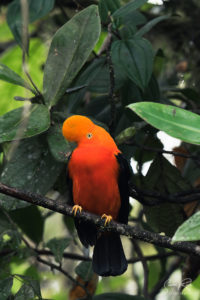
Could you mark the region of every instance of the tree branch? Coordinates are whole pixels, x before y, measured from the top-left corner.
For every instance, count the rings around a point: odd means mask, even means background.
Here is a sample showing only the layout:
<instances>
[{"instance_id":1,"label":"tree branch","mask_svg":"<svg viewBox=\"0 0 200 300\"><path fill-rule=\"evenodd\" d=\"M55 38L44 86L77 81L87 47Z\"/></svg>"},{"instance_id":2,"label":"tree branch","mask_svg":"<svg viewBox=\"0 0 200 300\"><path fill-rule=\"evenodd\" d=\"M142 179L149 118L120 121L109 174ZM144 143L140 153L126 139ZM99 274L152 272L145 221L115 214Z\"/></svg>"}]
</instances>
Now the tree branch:
<instances>
[{"instance_id":1,"label":"tree branch","mask_svg":"<svg viewBox=\"0 0 200 300\"><path fill-rule=\"evenodd\" d=\"M130 186L129 195L134 198L138 200L140 202L145 205L150 206L160 205L168 202L171 203L184 204L189 203L195 201L199 201L200 195L200 189L198 188L191 189L186 191L183 191L179 193L164 195L154 191L142 190L136 186L131 183ZM144 197L152 198L152 200L148 200Z\"/></svg>"},{"instance_id":2,"label":"tree branch","mask_svg":"<svg viewBox=\"0 0 200 300\"><path fill-rule=\"evenodd\" d=\"M177 242L172 244L172 238L165 236L145 230L141 230L135 227L128 225L122 224L112 221L108 226L104 227L104 222L100 217L88 212L83 211L81 214L77 213L76 218L95 224L99 227L101 231L117 232L121 235L136 239L162 247L168 248L173 250L196 255L200 256L200 246L194 244L189 242ZM0 193L8 195L35 205L43 207L65 215L75 217L72 211L72 207L64 203L59 201L55 201L46 197L36 194L19 190L15 188L9 187L1 183L0 184Z\"/></svg>"},{"instance_id":3,"label":"tree branch","mask_svg":"<svg viewBox=\"0 0 200 300\"><path fill-rule=\"evenodd\" d=\"M181 255L177 252L176 252L172 251L174 252L170 252L159 254L146 256L142 257L147 261L147 260L149 261L166 258L174 256L179 256ZM73 253L64 252L63 254L63 258L68 259L82 261L90 261L93 259L90 257ZM53 256L55 255L49 250L44 249L40 249L34 248L33 251L35 251L38 255ZM141 258L139 257L135 257L137 258L131 258L127 260L128 264L133 264L141 261ZM12 252L13 254L13 250L8 250L6 251L2 251L0 252L0 256L3 256L8 254Z\"/></svg>"}]
</instances>

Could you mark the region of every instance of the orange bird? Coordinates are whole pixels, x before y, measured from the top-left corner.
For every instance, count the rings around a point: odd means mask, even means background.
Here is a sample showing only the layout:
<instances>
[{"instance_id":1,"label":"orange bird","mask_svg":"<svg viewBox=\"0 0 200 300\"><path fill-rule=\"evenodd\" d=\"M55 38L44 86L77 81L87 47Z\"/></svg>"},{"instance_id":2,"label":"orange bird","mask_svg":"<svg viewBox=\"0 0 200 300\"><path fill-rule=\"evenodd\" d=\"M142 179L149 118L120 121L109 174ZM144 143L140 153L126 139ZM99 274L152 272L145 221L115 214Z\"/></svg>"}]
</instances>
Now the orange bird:
<instances>
[{"instance_id":1,"label":"orange bird","mask_svg":"<svg viewBox=\"0 0 200 300\"><path fill-rule=\"evenodd\" d=\"M62 131L65 138L71 142L76 142L77 146L70 156L67 170L70 189L70 195L72 202L74 214L83 210L102 216L105 220L105 225L112 220L127 224L128 220L129 208L128 180L130 175L129 166L127 162L116 145L113 139L107 131L101 127L94 124L89 118L75 114L64 121ZM93 260L93 269L96 274L103 276L114 276L119 275L125 272L127 268L127 263L119 234L115 233L101 233L94 224L75 219L75 224L78 234L80 240L85 247L94 245Z\"/></svg>"}]
</instances>

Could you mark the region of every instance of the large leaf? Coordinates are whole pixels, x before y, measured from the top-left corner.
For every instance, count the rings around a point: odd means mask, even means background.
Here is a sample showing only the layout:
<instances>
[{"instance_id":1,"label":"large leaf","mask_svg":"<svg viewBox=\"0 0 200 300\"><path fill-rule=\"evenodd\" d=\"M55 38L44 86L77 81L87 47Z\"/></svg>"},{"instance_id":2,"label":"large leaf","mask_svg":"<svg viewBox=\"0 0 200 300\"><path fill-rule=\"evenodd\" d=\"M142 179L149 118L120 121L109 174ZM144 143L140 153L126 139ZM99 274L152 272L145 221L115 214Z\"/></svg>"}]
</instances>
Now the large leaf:
<instances>
[{"instance_id":1,"label":"large leaf","mask_svg":"<svg viewBox=\"0 0 200 300\"><path fill-rule=\"evenodd\" d=\"M168 162L165 158L161 156L157 156L153 163L151 165L146 176L143 180L142 185L142 190L153 191L159 194L167 196L171 194L180 192L191 189L190 185L181 175L179 170ZM161 232L165 232L167 235L172 236L177 228L184 220L184 215L183 210L181 205L173 203L165 203L161 198L160 203L162 204L151 207L152 206L145 206L144 209L145 213L148 223L154 231ZM146 201L148 201L151 203L152 198L146 197Z\"/></svg>"},{"instance_id":2,"label":"large leaf","mask_svg":"<svg viewBox=\"0 0 200 300\"><path fill-rule=\"evenodd\" d=\"M56 161L52 156L45 141L45 136L39 136L34 138L26 139L22 140L14 151L12 149L13 143L8 145L8 149L5 149L7 145L4 145L4 154L8 161L3 168L2 173L0 177L0 181L5 184L24 190L44 195L52 188L58 177L63 168L63 164ZM21 201L5 195L0 195L0 205L9 210L12 210L23 207L30 205L28 203ZM10 158L10 147L12 156Z\"/></svg>"},{"instance_id":3,"label":"large leaf","mask_svg":"<svg viewBox=\"0 0 200 300\"><path fill-rule=\"evenodd\" d=\"M90 261L86 262L88 261L82 261L77 267L76 265L75 271L78 276L80 276L81 279L85 282L89 282L91 280L94 273L92 267L92 262Z\"/></svg>"},{"instance_id":4,"label":"large leaf","mask_svg":"<svg viewBox=\"0 0 200 300\"><path fill-rule=\"evenodd\" d=\"M96 94L108 94L110 85L109 70L105 57L100 57L93 60L93 61L81 74L77 76L77 78L74 83L75 86L86 85L85 88L77 92L71 94L68 98L67 112L72 113L76 112L78 106L83 100L86 90ZM117 90L123 85L124 81L124 77L119 68L118 64L114 65L115 80L115 84L114 89ZM94 99L87 104L93 105ZM108 103L108 100L105 101Z\"/></svg>"},{"instance_id":5,"label":"large leaf","mask_svg":"<svg viewBox=\"0 0 200 300\"><path fill-rule=\"evenodd\" d=\"M102 22L105 23L109 21L108 18L109 15L113 13L118 9L120 8L120 5L119 0L100 0L98 5L99 7L99 12L101 19Z\"/></svg>"},{"instance_id":6,"label":"large leaf","mask_svg":"<svg viewBox=\"0 0 200 300\"><path fill-rule=\"evenodd\" d=\"M62 162L66 162L68 152L71 152L72 150L71 144L63 137L61 129L61 125L55 125L51 127L48 132L47 139L49 147L50 150L55 159Z\"/></svg>"},{"instance_id":7,"label":"large leaf","mask_svg":"<svg viewBox=\"0 0 200 300\"><path fill-rule=\"evenodd\" d=\"M49 112L46 106L38 104L33 104L28 107L26 113L24 107L19 108L11 111L0 117L0 143L4 142L14 140L31 137L39 134L45 131L49 128L50 123L50 119ZM24 114L25 111L25 116Z\"/></svg>"},{"instance_id":8,"label":"large leaf","mask_svg":"<svg viewBox=\"0 0 200 300\"><path fill-rule=\"evenodd\" d=\"M15 296L15 298L13 299L17 300L21 300L34 299L35 294L33 289L30 285L24 284L23 284L21 288L19 290Z\"/></svg>"},{"instance_id":9,"label":"large leaf","mask_svg":"<svg viewBox=\"0 0 200 300\"><path fill-rule=\"evenodd\" d=\"M200 238L200 212L198 212L193 215L180 226L175 233L172 240L174 241L172 242L183 241L198 241Z\"/></svg>"},{"instance_id":10,"label":"large leaf","mask_svg":"<svg viewBox=\"0 0 200 300\"><path fill-rule=\"evenodd\" d=\"M18 274L17 275L20 279L20 281L24 280L24 284L17 294L15 294L19 297L16 299L21 300L32 300L32 298L28 299L23 297L27 294L27 296L31 294L30 290L32 290L35 297L34 299L42 300L41 292L40 287L39 281L34 279L31 277L26 276ZM30 289L28 293L28 290L28 285ZM25 287L26 285L27 287Z\"/></svg>"},{"instance_id":11,"label":"large leaf","mask_svg":"<svg viewBox=\"0 0 200 300\"><path fill-rule=\"evenodd\" d=\"M149 41L145 39L141 38L131 38L133 39L121 40L115 41L112 45L112 58L114 65L119 65L121 69L121 72L126 74L135 84L143 90L147 87L152 74L153 64L153 60L154 56L152 47Z\"/></svg>"},{"instance_id":12,"label":"large leaf","mask_svg":"<svg viewBox=\"0 0 200 300\"><path fill-rule=\"evenodd\" d=\"M156 25L160 22L169 18L169 16L165 15L167 16L160 16L150 21L141 28L139 29L135 35L136 36L141 37L149 31Z\"/></svg>"},{"instance_id":13,"label":"large leaf","mask_svg":"<svg viewBox=\"0 0 200 300\"><path fill-rule=\"evenodd\" d=\"M17 85L19 85L26 88L30 90L34 93L36 92L31 88L31 87L28 82L27 82L16 73L8 67L5 65L1 63L0 66L0 79L7 82Z\"/></svg>"},{"instance_id":14,"label":"large leaf","mask_svg":"<svg viewBox=\"0 0 200 300\"><path fill-rule=\"evenodd\" d=\"M113 17L116 18L123 17L127 14L129 14L133 11L137 9L143 5L143 4L147 2L147 0L134 0L121 7L112 14Z\"/></svg>"},{"instance_id":15,"label":"large leaf","mask_svg":"<svg viewBox=\"0 0 200 300\"><path fill-rule=\"evenodd\" d=\"M98 13L98 7L94 5L91 5L76 15L68 22L59 29L54 36L50 47L48 56L44 71L44 98L48 106L54 105L61 98L72 81L86 61L97 41L100 34L100 19Z\"/></svg>"},{"instance_id":16,"label":"large leaf","mask_svg":"<svg viewBox=\"0 0 200 300\"><path fill-rule=\"evenodd\" d=\"M164 131L168 134L174 137L182 140L189 143L194 144L200 144L200 116L196 114L186 110L173 106L150 102L140 102L138 103L130 104L128 107L147 122L158 129Z\"/></svg>"},{"instance_id":17,"label":"large leaf","mask_svg":"<svg viewBox=\"0 0 200 300\"><path fill-rule=\"evenodd\" d=\"M22 37L23 19L21 11L21 2L20 0L16 0L9 4L7 12L7 22L10 28L17 43L22 47ZM33 22L38 19L44 16L53 8L54 4L54 0L37 0L31 1L33 0L28 0L29 18L29 23Z\"/></svg>"},{"instance_id":18,"label":"large leaf","mask_svg":"<svg viewBox=\"0 0 200 300\"><path fill-rule=\"evenodd\" d=\"M16 250L19 246L21 242L21 236L19 232L13 226L9 221L5 215L0 209L0 249L4 248L5 247ZM6 237L8 238L5 238Z\"/></svg>"},{"instance_id":19,"label":"large leaf","mask_svg":"<svg viewBox=\"0 0 200 300\"><path fill-rule=\"evenodd\" d=\"M37 244L42 240L43 234L44 224L44 220L38 207L34 206L29 206L31 207L24 207L26 208L16 210L12 212L10 212L10 215L15 223L20 227L25 234Z\"/></svg>"},{"instance_id":20,"label":"large leaf","mask_svg":"<svg viewBox=\"0 0 200 300\"><path fill-rule=\"evenodd\" d=\"M49 240L46 245L53 253L57 262L61 263L64 251L70 244L71 240L71 238L64 238L56 239L58 238L54 238L50 240Z\"/></svg>"}]
</instances>

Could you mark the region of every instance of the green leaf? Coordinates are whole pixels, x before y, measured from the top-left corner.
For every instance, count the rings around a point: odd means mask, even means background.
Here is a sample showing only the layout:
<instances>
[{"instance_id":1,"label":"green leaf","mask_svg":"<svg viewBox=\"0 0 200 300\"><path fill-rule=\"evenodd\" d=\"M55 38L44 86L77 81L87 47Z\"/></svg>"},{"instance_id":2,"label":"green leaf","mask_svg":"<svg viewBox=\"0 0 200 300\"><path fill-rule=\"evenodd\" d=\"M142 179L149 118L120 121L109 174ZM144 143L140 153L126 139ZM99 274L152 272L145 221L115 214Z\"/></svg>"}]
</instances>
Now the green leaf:
<instances>
[{"instance_id":1,"label":"green leaf","mask_svg":"<svg viewBox=\"0 0 200 300\"><path fill-rule=\"evenodd\" d=\"M31 91L35 94L35 92L31 87L28 82L27 82L16 73L4 64L0 63L0 80L1 80L17 85L24 87Z\"/></svg>"},{"instance_id":2,"label":"green leaf","mask_svg":"<svg viewBox=\"0 0 200 300\"><path fill-rule=\"evenodd\" d=\"M103 293L105 294L101 294L93 297L92 299L95 300L145 300L145 298L138 296L132 296L127 294L117 293Z\"/></svg>"},{"instance_id":3,"label":"green leaf","mask_svg":"<svg viewBox=\"0 0 200 300\"><path fill-rule=\"evenodd\" d=\"M146 0L134 0L130 2L121 7L112 14L112 17L117 18L123 17L127 14L129 14L133 11L134 11L140 7L145 3L148 1Z\"/></svg>"},{"instance_id":4,"label":"green leaf","mask_svg":"<svg viewBox=\"0 0 200 300\"><path fill-rule=\"evenodd\" d=\"M44 224L44 220L42 217L40 210L35 206L32 206L20 209L10 212L10 215L14 221L22 230L25 234L37 244L42 240L43 234Z\"/></svg>"},{"instance_id":5,"label":"green leaf","mask_svg":"<svg viewBox=\"0 0 200 300\"><path fill-rule=\"evenodd\" d=\"M141 28L139 29L135 35L135 36L140 37L141 37L148 32L156 25L160 22L169 18L169 16L167 15L165 16L160 16L150 21Z\"/></svg>"},{"instance_id":6,"label":"green leaf","mask_svg":"<svg viewBox=\"0 0 200 300\"><path fill-rule=\"evenodd\" d=\"M56 161L52 156L45 141L45 135L23 140L18 144L16 149L11 150L11 158L10 155L10 150L13 144L4 145L4 154L7 161L3 169L0 177L0 181L5 184L24 190L44 195L52 188L58 177L63 168L63 164ZM16 210L14 209L25 207L29 205L28 203L13 198L5 195L0 195L0 205L9 210Z\"/></svg>"},{"instance_id":7,"label":"green leaf","mask_svg":"<svg viewBox=\"0 0 200 300\"><path fill-rule=\"evenodd\" d=\"M136 132L136 128L134 127L129 127L125 129L121 132L117 136L115 139L115 140L117 144L121 144L123 143L134 136Z\"/></svg>"},{"instance_id":8,"label":"green leaf","mask_svg":"<svg viewBox=\"0 0 200 300\"><path fill-rule=\"evenodd\" d=\"M200 144L200 116L196 114L186 110L173 106L150 102L137 102L139 103L130 104L128 107L147 122L158 129L164 131L168 134L174 137L189 143L194 144Z\"/></svg>"},{"instance_id":9,"label":"green leaf","mask_svg":"<svg viewBox=\"0 0 200 300\"><path fill-rule=\"evenodd\" d=\"M34 299L35 294L34 291L31 286L27 285L28 284L23 284L21 288L19 290L15 296L15 298L13 299L18 300L25 300Z\"/></svg>"},{"instance_id":10,"label":"green leaf","mask_svg":"<svg viewBox=\"0 0 200 300\"><path fill-rule=\"evenodd\" d=\"M139 128L134 138L137 144L137 140L141 146L141 148L135 147L133 147L133 151L134 149L135 148L134 155L133 155L135 160L139 163L144 163L148 161L156 159L155 158L157 153L156 153L153 151L148 151L143 150L143 153L141 153L141 149L144 145L144 147L148 147L153 149L155 148L159 149L163 149L163 145L159 139L158 140L157 135L149 132L147 126L143 127L145 128Z\"/></svg>"},{"instance_id":11,"label":"green leaf","mask_svg":"<svg viewBox=\"0 0 200 300\"><path fill-rule=\"evenodd\" d=\"M56 239L58 238L54 238L49 241L48 241L46 245L53 253L55 257L55 260L59 263L61 263L64 251L70 244L71 240L71 238L64 238Z\"/></svg>"},{"instance_id":12,"label":"green leaf","mask_svg":"<svg viewBox=\"0 0 200 300\"><path fill-rule=\"evenodd\" d=\"M46 106L38 104L33 104L28 106L26 111L24 107L21 107L11 111L0 117L0 143L8 141L31 137L39 134L45 131L49 128L50 123L50 119L49 112Z\"/></svg>"},{"instance_id":13,"label":"green leaf","mask_svg":"<svg viewBox=\"0 0 200 300\"><path fill-rule=\"evenodd\" d=\"M84 261L80 263L75 269L76 274L79 275L81 279L85 282L87 282L91 280L94 273L92 267L92 262L86 262Z\"/></svg>"},{"instance_id":14,"label":"green leaf","mask_svg":"<svg viewBox=\"0 0 200 300\"><path fill-rule=\"evenodd\" d=\"M153 191L159 194L168 196L168 195L192 189L190 185L181 175L180 171L175 167L168 162L165 158L161 156L157 156L151 165L146 176L143 180L141 188L148 191ZM177 228L184 220L184 215L183 210L181 205L173 203L162 203L162 199L160 199L161 204L152 207L148 206L144 207L145 214L148 223L154 231L159 232L165 232L167 235L172 236ZM151 203L152 198L146 196L146 200Z\"/></svg>"},{"instance_id":15,"label":"green leaf","mask_svg":"<svg viewBox=\"0 0 200 300\"><path fill-rule=\"evenodd\" d=\"M197 241L199 240L200 224L200 212L197 212L193 215L182 224L181 225L177 230L174 235L172 240L173 242L184 241Z\"/></svg>"},{"instance_id":16,"label":"green leaf","mask_svg":"<svg viewBox=\"0 0 200 300\"><path fill-rule=\"evenodd\" d=\"M86 90L96 94L108 94L109 90L109 81L110 83L109 74L109 69L105 57L100 57L93 60L84 70L81 74L77 76L77 78L74 83L75 86L86 85L86 88L72 94L68 96L68 101L67 112L74 112L83 100ZM115 90L117 90L123 85L124 81L124 77L119 68L118 64L114 65L115 81ZM89 105L93 105L94 100L90 101Z\"/></svg>"},{"instance_id":17,"label":"green leaf","mask_svg":"<svg viewBox=\"0 0 200 300\"><path fill-rule=\"evenodd\" d=\"M11 294L11 290L13 283L13 279L12 277L8 277L8 278L1 280L0 281L0 299L3 300L7 300L8 298Z\"/></svg>"},{"instance_id":18,"label":"green leaf","mask_svg":"<svg viewBox=\"0 0 200 300\"><path fill-rule=\"evenodd\" d=\"M125 73L127 77L128 77L139 87L143 90L147 87L152 74L153 66L153 62L154 56L152 47L149 41L145 39L137 38L131 38L133 39L115 41L112 45L112 54L113 64L119 65L122 73Z\"/></svg>"},{"instance_id":19,"label":"green leaf","mask_svg":"<svg viewBox=\"0 0 200 300\"><path fill-rule=\"evenodd\" d=\"M40 287L39 281L34 279L31 277L26 276L17 274L17 276L21 278L24 282L24 285L29 286L29 288L33 290L34 296L38 297L35 299L42 300L41 292ZM28 288L26 288L24 287L20 293L21 295L19 296L23 296L23 294L28 293ZM24 300L24 298L20 298L17 300ZM31 298L30 300L32 300Z\"/></svg>"},{"instance_id":20,"label":"green leaf","mask_svg":"<svg viewBox=\"0 0 200 300\"><path fill-rule=\"evenodd\" d=\"M87 81L88 81L88 85L87 90L93 93L104 94L108 94L109 92L110 83L109 68L105 57L104 57L94 60L93 62L84 73L84 77L90 70L94 73L90 75ZM115 81L115 85L114 89L117 90L122 86L124 82L124 77L122 73L121 75L118 65L115 65L114 67Z\"/></svg>"},{"instance_id":21,"label":"green leaf","mask_svg":"<svg viewBox=\"0 0 200 300\"><path fill-rule=\"evenodd\" d=\"M20 234L10 223L3 212L1 210L0 212L0 249L4 248L5 247L16 250L19 246L21 242L21 236Z\"/></svg>"},{"instance_id":22,"label":"green leaf","mask_svg":"<svg viewBox=\"0 0 200 300\"><path fill-rule=\"evenodd\" d=\"M72 149L70 143L63 137L61 129L61 125L55 125L51 127L48 132L47 139L50 151L51 151L51 153L55 159L61 162L66 162L67 159L66 154L72 151Z\"/></svg>"},{"instance_id":23,"label":"green leaf","mask_svg":"<svg viewBox=\"0 0 200 300\"><path fill-rule=\"evenodd\" d=\"M44 96L46 104L49 106L55 105L59 99L63 96L70 84L86 61L99 38L100 32L100 19L98 13L98 7L94 5L91 5L76 15L68 22L59 29L54 36L50 47L48 57L45 65L43 87L44 85Z\"/></svg>"},{"instance_id":24,"label":"green leaf","mask_svg":"<svg viewBox=\"0 0 200 300\"><path fill-rule=\"evenodd\" d=\"M99 12L101 19L102 22L105 23L109 21L108 18L109 14L111 14L115 12L116 10L120 8L120 5L119 0L100 0L98 5L99 9Z\"/></svg>"},{"instance_id":25,"label":"green leaf","mask_svg":"<svg viewBox=\"0 0 200 300\"><path fill-rule=\"evenodd\" d=\"M21 4L20 0L16 0L9 4L7 12L7 22L10 28L17 43L22 47L22 35L23 21L21 10ZM53 8L54 4L54 0L35 0L37 1L28 0L29 18L29 23L31 23L38 19L43 17L44 16ZM26 51L28 50L27 48Z\"/></svg>"}]
</instances>

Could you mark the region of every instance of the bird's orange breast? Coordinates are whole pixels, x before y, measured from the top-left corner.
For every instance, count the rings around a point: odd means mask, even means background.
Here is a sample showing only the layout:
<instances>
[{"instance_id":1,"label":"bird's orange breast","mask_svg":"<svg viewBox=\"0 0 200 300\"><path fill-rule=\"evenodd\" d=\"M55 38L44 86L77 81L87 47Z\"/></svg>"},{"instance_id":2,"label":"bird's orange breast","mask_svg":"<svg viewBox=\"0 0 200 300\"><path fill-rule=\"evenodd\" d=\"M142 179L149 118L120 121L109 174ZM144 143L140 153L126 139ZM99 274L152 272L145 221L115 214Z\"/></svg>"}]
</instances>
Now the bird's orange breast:
<instances>
[{"instance_id":1,"label":"bird's orange breast","mask_svg":"<svg viewBox=\"0 0 200 300\"><path fill-rule=\"evenodd\" d=\"M73 183L73 198L74 204L80 205L83 209L96 214L101 215L105 214L110 215L116 220L121 204L120 195L118 185L118 180L119 168L118 163L114 154L111 150L103 147L86 146L76 148L73 152L68 166L69 170L69 175Z\"/></svg>"}]
</instances>

